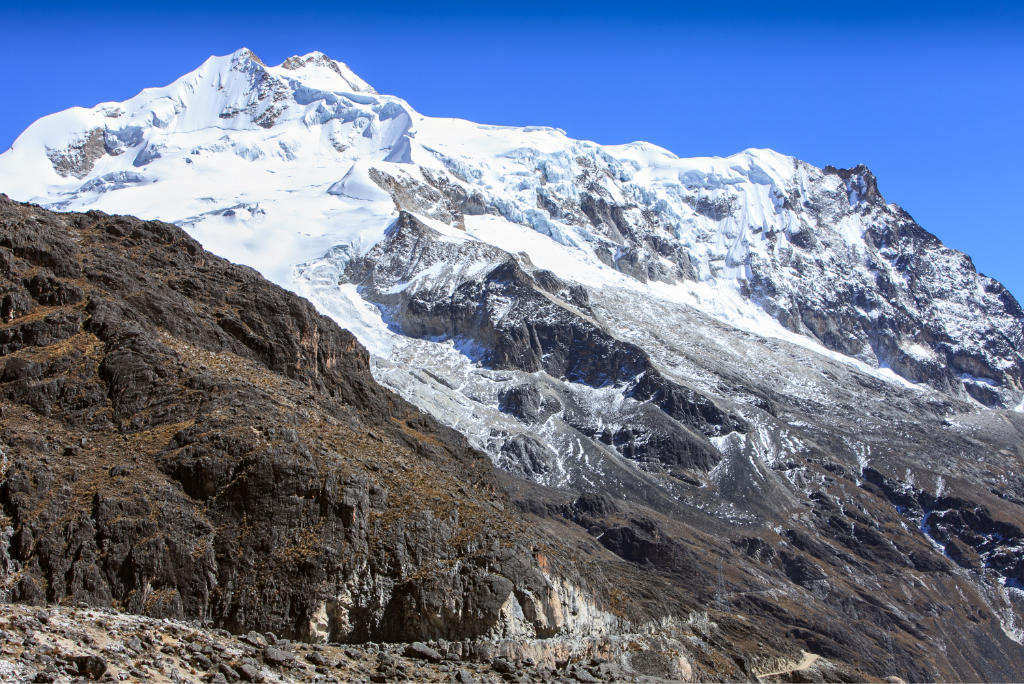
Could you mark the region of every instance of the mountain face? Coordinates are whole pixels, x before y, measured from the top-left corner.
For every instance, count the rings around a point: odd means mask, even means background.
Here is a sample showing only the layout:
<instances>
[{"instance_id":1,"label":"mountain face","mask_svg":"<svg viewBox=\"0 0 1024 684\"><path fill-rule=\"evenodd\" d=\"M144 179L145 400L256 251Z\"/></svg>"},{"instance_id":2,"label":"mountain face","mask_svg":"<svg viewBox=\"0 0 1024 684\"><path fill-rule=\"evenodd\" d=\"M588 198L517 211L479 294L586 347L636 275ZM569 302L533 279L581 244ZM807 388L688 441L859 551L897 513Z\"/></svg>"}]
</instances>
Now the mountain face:
<instances>
[{"instance_id":1,"label":"mountain face","mask_svg":"<svg viewBox=\"0 0 1024 684\"><path fill-rule=\"evenodd\" d=\"M558 129L498 127L422 116L399 98L379 94L343 65L315 52L268 68L246 49L209 61L174 83L127 100L58 113L33 124L0 159L0 191L53 209L122 212L176 223L213 252L255 268L278 284L303 295L366 345L374 378L465 437L512 477L501 480L518 508L542 522L591 532L596 548L644 570L642 583L667 582L723 614L751 619L759 634L785 634L816 654L855 665L870 674L922 679L1019 679L1024 672L1024 563L1024 313L1008 291L884 200L869 169L821 169L765 149L724 158L682 159L647 143L607 146L571 139ZM225 331L257 349L266 334L243 317L260 301L236 301Z\"/></svg>"},{"instance_id":2,"label":"mountain face","mask_svg":"<svg viewBox=\"0 0 1024 684\"><path fill-rule=\"evenodd\" d=\"M845 681L865 678L855 665L818 656L808 663L792 657L797 642L728 613L700 610L700 594L622 558L646 553L689 570L690 555L661 539L660 525L640 510L602 496L552 492L504 475L460 436L374 382L365 349L306 301L267 282L253 271L211 255L176 226L101 213L57 214L0 197L0 623L4 630L0 677L22 681L102 676L110 668L135 678L209 679L219 672L231 681L293 681L325 676L365 680L472 681L512 674L533 681L737 678L798 669ZM588 530L603 525L614 544L594 542ZM51 604L56 609L31 612L8 603ZM246 635L238 640L211 625Z\"/></svg>"},{"instance_id":3,"label":"mountain face","mask_svg":"<svg viewBox=\"0 0 1024 684\"><path fill-rule=\"evenodd\" d=\"M603 146L570 139L557 129L511 129L421 116L399 98L380 95L343 65L315 52L269 68L246 49L213 59L168 87L146 90L126 102L65 111L35 123L0 161L9 194L60 209L104 208L174 221L231 256L271 272L282 285L298 286L288 269L335 246L348 247L335 256L339 268L379 243L400 209L432 219L511 254L546 257L582 283L631 288L647 298L678 299L717 314L732 313L733 323L777 336L788 330L828 349L960 398L971 397L987 406L1015 407L1022 399L1024 314L1010 294L995 281L976 274L968 257L945 248L898 207L886 203L867 168L822 170L770 151L752 150L724 159L680 159L652 145ZM517 234L524 228L548 238L530 240Z\"/></svg>"}]
</instances>

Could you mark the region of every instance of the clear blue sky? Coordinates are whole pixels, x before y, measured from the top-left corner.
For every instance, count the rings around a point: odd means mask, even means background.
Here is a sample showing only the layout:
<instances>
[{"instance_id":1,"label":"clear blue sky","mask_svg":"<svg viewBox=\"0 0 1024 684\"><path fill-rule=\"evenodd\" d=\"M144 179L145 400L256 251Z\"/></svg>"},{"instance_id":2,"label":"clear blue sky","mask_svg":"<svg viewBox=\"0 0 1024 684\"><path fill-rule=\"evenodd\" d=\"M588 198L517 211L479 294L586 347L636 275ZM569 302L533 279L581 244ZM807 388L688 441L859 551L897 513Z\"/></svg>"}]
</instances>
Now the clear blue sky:
<instances>
[{"instance_id":1,"label":"clear blue sky","mask_svg":"<svg viewBox=\"0 0 1024 684\"><path fill-rule=\"evenodd\" d=\"M1024 297L1024 230L1020 168L1024 153L1024 2L914 3L864 1L647 3L631 2L406 3L402 2L265 2L203 3L181 0L152 9L142 2L38 3L28 10L0 0L6 30L0 45L0 150L37 117L71 106L126 99L144 87L167 84L209 56L248 46L269 63L318 49L346 63L382 92L398 94L423 113L500 124L541 124L561 127L573 136L612 144L640 139L655 142L680 155L727 155L748 147L769 147L819 165L850 166L863 161L878 175L880 190L948 244L972 255L979 270L1001 280L1019 297Z\"/></svg>"}]
</instances>

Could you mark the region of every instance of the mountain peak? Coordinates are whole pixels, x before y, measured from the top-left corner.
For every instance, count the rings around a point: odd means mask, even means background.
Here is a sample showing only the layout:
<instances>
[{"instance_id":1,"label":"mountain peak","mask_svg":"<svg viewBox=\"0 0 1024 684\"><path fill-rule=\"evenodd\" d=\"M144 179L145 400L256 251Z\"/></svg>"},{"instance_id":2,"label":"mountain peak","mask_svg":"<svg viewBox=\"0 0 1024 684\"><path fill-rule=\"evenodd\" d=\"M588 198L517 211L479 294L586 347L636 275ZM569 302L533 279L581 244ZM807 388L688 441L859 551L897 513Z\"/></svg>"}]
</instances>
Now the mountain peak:
<instances>
[{"instance_id":1,"label":"mountain peak","mask_svg":"<svg viewBox=\"0 0 1024 684\"><path fill-rule=\"evenodd\" d=\"M250 61L254 62L260 65L266 66L265 64L253 51L246 47L241 47L233 52L229 57L235 63L239 62Z\"/></svg>"},{"instance_id":2,"label":"mountain peak","mask_svg":"<svg viewBox=\"0 0 1024 684\"><path fill-rule=\"evenodd\" d=\"M314 51L303 55L294 55L285 60L280 66L283 68L294 70L309 65L330 67L337 63L324 53L319 51Z\"/></svg>"},{"instance_id":3,"label":"mountain peak","mask_svg":"<svg viewBox=\"0 0 1024 684\"><path fill-rule=\"evenodd\" d=\"M846 184L851 204L855 204L862 200L872 204L884 204L885 201L878 189L877 179L871 170L862 163L850 168L838 168L828 164L822 169L825 173L839 176Z\"/></svg>"},{"instance_id":4,"label":"mountain peak","mask_svg":"<svg viewBox=\"0 0 1024 684\"><path fill-rule=\"evenodd\" d=\"M340 90L371 94L378 94L373 87L349 68L345 63L333 59L321 51L315 51L300 55L292 55L276 66L269 65L247 47L242 47L227 55L221 56L212 56L206 61L216 69L228 63L234 71L247 72L253 70L270 74L280 79L293 79L320 90Z\"/></svg>"},{"instance_id":5,"label":"mountain peak","mask_svg":"<svg viewBox=\"0 0 1024 684\"><path fill-rule=\"evenodd\" d=\"M47 202L50 207L128 212L177 222L224 254L262 270L292 288L292 268L342 244L349 254L364 253L380 241L400 209L520 250L504 237L520 230L532 262L555 272L574 273L587 282L642 288L652 280L723 320L846 355L885 377L930 385L989 405L1018 406L1024 369L1016 304L979 286L953 289L944 278L975 283L974 265L933 239L908 241L907 236L925 236L897 206L886 204L868 167L818 169L771 150L753 148L729 157L684 159L647 143L605 147L571 139L553 129L499 127L421 116L398 97L379 95L345 65L318 51L292 56L270 67L246 47L208 61L168 86L146 90L128 101L63 112L35 122L0 159L4 190L16 198ZM959 316L935 313L933 301L945 301L956 310L986 312L987 327L967 325ZM358 311L341 317L350 326L355 318L377 334L377 321ZM943 266L932 270L919 251L926 242ZM298 223L318 227L317 238L296 230ZM852 304L847 291L870 293ZM550 260L556 249L568 259ZM253 239L238 239L240 228Z\"/></svg>"},{"instance_id":6,"label":"mountain peak","mask_svg":"<svg viewBox=\"0 0 1024 684\"><path fill-rule=\"evenodd\" d=\"M301 72L308 70L329 70L341 78L349 89L359 92L376 93L376 90L356 74L344 63L333 59L321 51L314 51L303 55L295 55L288 58L281 63L278 68L290 71Z\"/></svg>"}]
</instances>

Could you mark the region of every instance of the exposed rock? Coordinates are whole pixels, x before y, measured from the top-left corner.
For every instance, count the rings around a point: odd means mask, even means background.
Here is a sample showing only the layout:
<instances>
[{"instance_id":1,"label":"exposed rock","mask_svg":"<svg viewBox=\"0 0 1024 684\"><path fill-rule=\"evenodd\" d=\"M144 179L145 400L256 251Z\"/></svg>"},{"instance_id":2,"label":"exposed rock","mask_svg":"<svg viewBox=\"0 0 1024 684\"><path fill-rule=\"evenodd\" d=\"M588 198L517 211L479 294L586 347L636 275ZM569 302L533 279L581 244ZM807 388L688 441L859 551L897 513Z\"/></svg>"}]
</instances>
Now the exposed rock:
<instances>
[{"instance_id":1,"label":"exposed rock","mask_svg":"<svg viewBox=\"0 0 1024 684\"><path fill-rule=\"evenodd\" d=\"M89 131L78 141L61 150L47 150L47 155L53 165L54 170L61 176L72 176L76 178L84 178L92 169L96 161L106 154L104 131L98 128Z\"/></svg>"},{"instance_id":2,"label":"exposed rock","mask_svg":"<svg viewBox=\"0 0 1024 684\"><path fill-rule=\"evenodd\" d=\"M264 681L265 677L259 670L257 666L249 663L242 663L239 666L237 671L241 681L259 683Z\"/></svg>"},{"instance_id":3,"label":"exposed rock","mask_svg":"<svg viewBox=\"0 0 1024 684\"><path fill-rule=\"evenodd\" d=\"M229 682L236 682L241 679L241 675L227 663L221 663L218 665L219 673Z\"/></svg>"},{"instance_id":4,"label":"exposed rock","mask_svg":"<svg viewBox=\"0 0 1024 684\"><path fill-rule=\"evenodd\" d=\"M517 671L517 667L512 663L505 659L501 658L493 658L490 662L492 668L497 672L504 674L513 674Z\"/></svg>"},{"instance_id":5,"label":"exposed rock","mask_svg":"<svg viewBox=\"0 0 1024 684\"><path fill-rule=\"evenodd\" d=\"M92 680L100 680L107 671L107 665L104 659L95 655L86 655L84 656L74 656L73 661L77 667L78 674L86 677Z\"/></svg>"},{"instance_id":6,"label":"exposed rock","mask_svg":"<svg viewBox=\"0 0 1024 684\"><path fill-rule=\"evenodd\" d=\"M263 648L267 646L266 639L260 634L254 631L250 631L242 637L242 640L254 647L259 648Z\"/></svg>"},{"instance_id":7,"label":"exposed rock","mask_svg":"<svg viewBox=\"0 0 1024 684\"><path fill-rule=\"evenodd\" d=\"M285 667L291 665L295 660L295 654L269 645L263 652L263 658L266 663L272 666L279 667Z\"/></svg>"},{"instance_id":8,"label":"exposed rock","mask_svg":"<svg viewBox=\"0 0 1024 684\"><path fill-rule=\"evenodd\" d=\"M439 652L432 648L421 642L413 642L406 647L405 651L405 655L409 657L434 662L440 662L445 659Z\"/></svg>"},{"instance_id":9,"label":"exposed rock","mask_svg":"<svg viewBox=\"0 0 1024 684\"><path fill-rule=\"evenodd\" d=\"M570 668L569 673L572 678L579 682L583 682L585 684L593 684L602 680L596 677L581 666L579 665L575 665Z\"/></svg>"}]
</instances>

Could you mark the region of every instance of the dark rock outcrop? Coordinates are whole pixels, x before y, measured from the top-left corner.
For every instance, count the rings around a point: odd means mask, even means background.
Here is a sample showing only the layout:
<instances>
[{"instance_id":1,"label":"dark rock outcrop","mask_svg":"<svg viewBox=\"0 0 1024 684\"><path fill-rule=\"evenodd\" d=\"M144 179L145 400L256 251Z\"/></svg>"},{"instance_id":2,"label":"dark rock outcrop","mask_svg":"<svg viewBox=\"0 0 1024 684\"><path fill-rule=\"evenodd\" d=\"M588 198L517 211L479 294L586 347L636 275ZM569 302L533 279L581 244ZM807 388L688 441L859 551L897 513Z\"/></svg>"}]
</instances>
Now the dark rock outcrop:
<instances>
[{"instance_id":1,"label":"dark rock outcrop","mask_svg":"<svg viewBox=\"0 0 1024 684\"><path fill-rule=\"evenodd\" d=\"M642 411L629 431L607 437L585 407L578 407L578 417L569 419L580 432L614 447L626 458L647 457L706 470L718 462L718 453L705 438L749 429L741 418L728 412L705 395L666 378L639 346L611 337L595 318L584 288L564 282L549 271L532 268L498 249L476 242L452 243L407 212L401 212L384 241L348 263L344 278L360 287L361 295L381 307L395 328L414 337L455 340L470 356L485 366L533 373L543 371L552 377L597 388L612 386L623 388L623 395L662 410ZM504 391L498 408L528 422L540 422L541 414L551 415L565 408L557 397L527 386ZM423 272L438 264L452 265L443 276L402 289L399 284L417 280ZM522 452L521 444L505 447Z\"/></svg>"}]
</instances>

